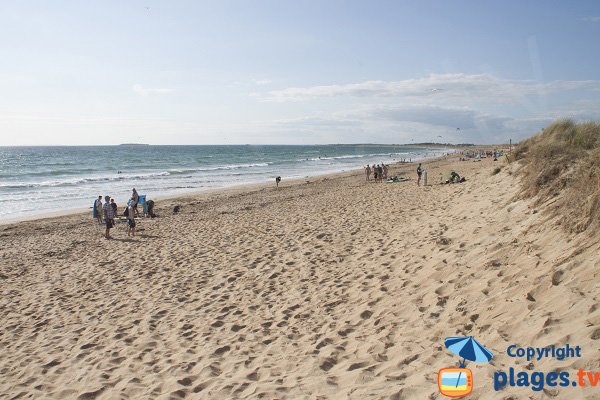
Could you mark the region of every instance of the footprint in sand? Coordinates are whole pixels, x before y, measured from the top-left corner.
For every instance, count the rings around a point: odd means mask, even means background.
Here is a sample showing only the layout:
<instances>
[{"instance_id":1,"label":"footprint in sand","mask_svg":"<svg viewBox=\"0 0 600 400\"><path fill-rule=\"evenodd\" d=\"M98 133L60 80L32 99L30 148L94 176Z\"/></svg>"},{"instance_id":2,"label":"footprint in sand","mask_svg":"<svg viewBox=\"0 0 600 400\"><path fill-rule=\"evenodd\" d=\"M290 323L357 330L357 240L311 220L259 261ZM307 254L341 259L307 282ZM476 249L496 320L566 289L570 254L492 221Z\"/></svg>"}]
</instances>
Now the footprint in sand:
<instances>
[{"instance_id":1,"label":"footprint in sand","mask_svg":"<svg viewBox=\"0 0 600 400\"><path fill-rule=\"evenodd\" d=\"M220 356L227 352L231 350L230 346L226 345L216 349L213 354L219 356Z\"/></svg>"},{"instance_id":2,"label":"footprint in sand","mask_svg":"<svg viewBox=\"0 0 600 400\"><path fill-rule=\"evenodd\" d=\"M324 359L319 366L320 369L324 371L328 371L332 368L337 364L337 359L334 357L329 357L325 359Z\"/></svg>"}]
</instances>

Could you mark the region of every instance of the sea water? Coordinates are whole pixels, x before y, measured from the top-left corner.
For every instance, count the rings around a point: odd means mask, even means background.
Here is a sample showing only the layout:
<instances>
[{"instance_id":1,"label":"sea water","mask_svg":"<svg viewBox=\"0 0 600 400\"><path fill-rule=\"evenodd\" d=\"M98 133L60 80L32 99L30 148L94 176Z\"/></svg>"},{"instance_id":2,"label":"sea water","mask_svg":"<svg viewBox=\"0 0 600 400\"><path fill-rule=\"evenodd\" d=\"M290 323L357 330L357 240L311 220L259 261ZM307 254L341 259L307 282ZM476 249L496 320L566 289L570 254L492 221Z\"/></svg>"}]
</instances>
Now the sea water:
<instances>
[{"instance_id":1,"label":"sea water","mask_svg":"<svg viewBox=\"0 0 600 400\"><path fill-rule=\"evenodd\" d=\"M88 209L99 195L109 195L117 200L119 207L127 202L133 188L150 199L243 184L273 182L276 176L281 176L283 180L313 176L359 168L368 164L390 164L404 159L413 161L446 153L451 150L420 147L403 147L368 145L323 145L301 146L264 145L195 146L171 146L122 145L114 146L0 147L0 220L19 218L76 209Z\"/></svg>"}]
</instances>

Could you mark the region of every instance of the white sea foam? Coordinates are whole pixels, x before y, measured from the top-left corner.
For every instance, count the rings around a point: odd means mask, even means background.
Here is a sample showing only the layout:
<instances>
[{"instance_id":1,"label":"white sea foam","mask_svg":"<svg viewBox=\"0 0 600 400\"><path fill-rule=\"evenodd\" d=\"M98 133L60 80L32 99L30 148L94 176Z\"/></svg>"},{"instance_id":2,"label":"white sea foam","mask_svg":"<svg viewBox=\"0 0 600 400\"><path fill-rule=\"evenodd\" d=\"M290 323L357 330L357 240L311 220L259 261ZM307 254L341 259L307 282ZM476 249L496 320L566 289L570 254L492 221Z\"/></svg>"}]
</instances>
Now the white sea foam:
<instances>
[{"instance_id":1,"label":"white sea foam","mask_svg":"<svg viewBox=\"0 0 600 400\"><path fill-rule=\"evenodd\" d=\"M88 209L96 196L108 194L116 198L119 204L125 204L133 187L150 198L167 195L175 195L192 191L250 183L268 182L277 175L287 179L296 177L313 176L361 167L365 164L391 163L403 159L432 156L446 151L437 149L397 149L392 147L372 146L149 146L142 148L104 147L0 148L0 219L33 215L40 212L56 211L75 208Z\"/></svg>"}]
</instances>

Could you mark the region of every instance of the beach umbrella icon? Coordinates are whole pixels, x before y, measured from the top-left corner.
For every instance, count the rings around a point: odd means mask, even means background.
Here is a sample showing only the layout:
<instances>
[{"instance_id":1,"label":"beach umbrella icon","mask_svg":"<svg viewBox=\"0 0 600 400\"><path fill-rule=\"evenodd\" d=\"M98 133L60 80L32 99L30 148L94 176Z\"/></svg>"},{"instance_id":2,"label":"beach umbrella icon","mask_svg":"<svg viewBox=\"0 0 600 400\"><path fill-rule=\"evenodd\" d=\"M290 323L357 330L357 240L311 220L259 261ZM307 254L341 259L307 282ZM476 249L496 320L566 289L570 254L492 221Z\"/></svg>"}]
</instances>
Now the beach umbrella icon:
<instances>
[{"instance_id":1,"label":"beach umbrella icon","mask_svg":"<svg viewBox=\"0 0 600 400\"><path fill-rule=\"evenodd\" d=\"M447 337L444 342L446 348L455 354L463 358L460 364L460 368L464 368L465 360L477 362L488 362L493 358L493 354L486 348L471 336L463 336L459 337Z\"/></svg>"},{"instance_id":2,"label":"beach umbrella icon","mask_svg":"<svg viewBox=\"0 0 600 400\"><path fill-rule=\"evenodd\" d=\"M488 362L493 358L493 354L486 348L471 336L461 337L447 337L444 342L447 349L464 359L460 362L460 368L465 368L465 360L468 360L476 362ZM459 372L457 383L461 376Z\"/></svg>"},{"instance_id":3,"label":"beach umbrella icon","mask_svg":"<svg viewBox=\"0 0 600 400\"><path fill-rule=\"evenodd\" d=\"M471 392L472 388L471 371L465 368L465 361L468 360L476 362L488 362L493 358L493 354L471 336L463 336L459 337L447 337L444 341L446 348L462 358L458 369L454 368L441 369L438 375L438 385L442 394L452 397L463 397ZM448 382L452 378L452 383Z\"/></svg>"}]
</instances>

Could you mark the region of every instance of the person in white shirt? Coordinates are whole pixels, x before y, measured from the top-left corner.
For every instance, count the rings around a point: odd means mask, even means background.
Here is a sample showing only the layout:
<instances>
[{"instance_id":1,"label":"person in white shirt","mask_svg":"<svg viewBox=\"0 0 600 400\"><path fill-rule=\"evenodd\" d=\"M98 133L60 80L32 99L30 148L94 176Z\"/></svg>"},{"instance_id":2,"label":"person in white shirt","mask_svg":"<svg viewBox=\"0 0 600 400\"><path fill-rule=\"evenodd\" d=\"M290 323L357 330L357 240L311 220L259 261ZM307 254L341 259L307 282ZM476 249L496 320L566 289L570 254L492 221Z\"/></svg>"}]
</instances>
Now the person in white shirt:
<instances>
[{"instance_id":1,"label":"person in white shirt","mask_svg":"<svg viewBox=\"0 0 600 400\"><path fill-rule=\"evenodd\" d=\"M128 204L127 213L128 223L128 227L127 232L128 236L135 236L136 223L135 218L135 210L134 203L133 199L131 199Z\"/></svg>"}]
</instances>

